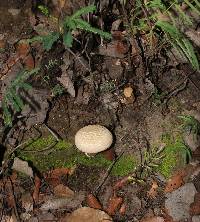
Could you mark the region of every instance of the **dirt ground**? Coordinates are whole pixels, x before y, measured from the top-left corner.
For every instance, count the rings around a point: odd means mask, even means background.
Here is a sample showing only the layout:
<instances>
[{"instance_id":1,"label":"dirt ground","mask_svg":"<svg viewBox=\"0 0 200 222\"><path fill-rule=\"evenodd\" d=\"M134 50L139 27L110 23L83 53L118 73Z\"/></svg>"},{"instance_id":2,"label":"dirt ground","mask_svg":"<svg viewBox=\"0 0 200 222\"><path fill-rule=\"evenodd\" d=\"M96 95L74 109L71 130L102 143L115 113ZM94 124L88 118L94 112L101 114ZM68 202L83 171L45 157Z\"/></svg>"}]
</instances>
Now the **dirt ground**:
<instances>
[{"instance_id":1,"label":"dirt ground","mask_svg":"<svg viewBox=\"0 0 200 222\"><path fill-rule=\"evenodd\" d=\"M2 160L0 189L1 203L0 202L1 221L82 221L77 219L70 219L73 211L85 206L100 209L108 213L112 219L107 221L148 221L152 222L167 221L200 221L200 211L194 212L192 205L199 203L200 184L199 163L200 140L192 135L187 137L183 130L183 123L180 116L191 116L200 122L200 71L194 71L190 64L180 60L166 48L160 48L156 46L152 49L144 45L143 53L133 35L121 36L123 28L119 26L111 46L107 40L102 43L102 39L86 33L77 34L76 41L70 51L64 48L60 40L47 53L38 42L31 43L27 54L23 57L18 49L19 40L29 39L37 34L35 27L40 23L44 25L46 21L37 10L38 4L46 4L56 17L60 1L21 1L9 0L0 2L0 48L1 104L1 132ZM81 128L91 124L100 124L110 130L114 138L113 147L117 159L108 162L102 161L102 155L95 157L86 157L78 151L74 144L74 138L77 131ZM30 78L29 82L32 86L28 93L21 94L30 104L19 113L12 114L16 117L11 128L6 128L3 123L2 99L5 94L5 88L17 77L19 69L41 66L40 73ZM188 188L187 192L195 191L194 196L199 200L191 201L187 211L182 209L186 216L178 216L176 206L171 210L166 203L171 200L167 193L169 188L171 194L189 184L196 188ZM105 29L109 30L121 13L120 3L106 2L101 2L101 17L105 24ZM68 15L87 5L84 1L69 1L63 10ZM72 151L48 145L49 136L71 144ZM43 169L32 159L34 155L45 161L50 154L54 155L53 163ZM23 146L30 138L37 142L38 138L43 139L42 152L36 144L32 146L35 150L25 150L31 149L31 145ZM166 146L165 157L155 156L151 157L154 148L160 149ZM22 164L16 170L13 166L16 156L29 163L29 167ZM62 84L63 72L68 75L68 89L64 88ZM96 199L88 202L88 196L91 192ZM99 24L97 12L94 24ZM34 175L27 174L31 167ZM57 196L55 187L59 187L59 195ZM105 9L110 5L114 6L111 10ZM59 197L66 198L64 202L60 201ZM132 90L127 96L126 89ZM30 160L26 155L30 151ZM98 198L101 207L96 204ZM104 221L97 218L93 221ZM133 168L133 158L136 163ZM191 158L187 156L189 150ZM113 169L109 168L113 162ZM170 149L176 149L171 153ZM60 186L66 187L61 190Z\"/></svg>"}]
</instances>

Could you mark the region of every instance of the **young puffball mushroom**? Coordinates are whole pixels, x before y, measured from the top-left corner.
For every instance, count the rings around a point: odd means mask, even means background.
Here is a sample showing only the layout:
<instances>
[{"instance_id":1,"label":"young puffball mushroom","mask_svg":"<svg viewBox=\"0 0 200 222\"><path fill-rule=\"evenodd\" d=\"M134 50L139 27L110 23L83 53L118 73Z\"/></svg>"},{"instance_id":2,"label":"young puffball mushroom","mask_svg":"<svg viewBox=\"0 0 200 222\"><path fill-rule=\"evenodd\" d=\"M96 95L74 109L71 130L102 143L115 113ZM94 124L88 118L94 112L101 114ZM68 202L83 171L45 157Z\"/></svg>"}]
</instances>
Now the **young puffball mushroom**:
<instances>
[{"instance_id":1,"label":"young puffball mushroom","mask_svg":"<svg viewBox=\"0 0 200 222\"><path fill-rule=\"evenodd\" d=\"M113 141L113 137L111 133L106 127L99 125L89 125L82 128L76 133L75 138L75 144L78 149L83 152L87 154L94 154L107 150L111 145Z\"/></svg>"}]
</instances>

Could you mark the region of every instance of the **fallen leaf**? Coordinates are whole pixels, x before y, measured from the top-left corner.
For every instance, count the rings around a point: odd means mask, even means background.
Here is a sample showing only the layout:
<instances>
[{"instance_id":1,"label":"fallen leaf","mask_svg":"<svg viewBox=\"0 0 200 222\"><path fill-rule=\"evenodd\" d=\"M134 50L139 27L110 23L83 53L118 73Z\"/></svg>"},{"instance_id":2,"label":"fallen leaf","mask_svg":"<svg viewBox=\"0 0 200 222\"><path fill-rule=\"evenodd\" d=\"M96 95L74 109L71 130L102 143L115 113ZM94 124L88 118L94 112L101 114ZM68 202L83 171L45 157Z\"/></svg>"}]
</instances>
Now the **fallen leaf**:
<instances>
[{"instance_id":1,"label":"fallen leaf","mask_svg":"<svg viewBox=\"0 0 200 222\"><path fill-rule=\"evenodd\" d=\"M95 209L87 207L82 207L72 212L71 215L67 215L63 221L72 222L111 222L113 221L111 217L106 213L105 212L98 209Z\"/></svg>"},{"instance_id":2,"label":"fallen leaf","mask_svg":"<svg viewBox=\"0 0 200 222\"><path fill-rule=\"evenodd\" d=\"M107 213L112 216L113 214L114 216L117 210L120 206L122 204L123 200L121 197L118 197L114 195L114 196L110 198L107 209L106 210Z\"/></svg>"},{"instance_id":3,"label":"fallen leaf","mask_svg":"<svg viewBox=\"0 0 200 222\"><path fill-rule=\"evenodd\" d=\"M26 174L28 176L33 177L33 171L31 167L29 167L27 162L22 160L17 157L15 157L14 160L12 168L13 169L19 172Z\"/></svg>"},{"instance_id":4,"label":"fallen leaf","mask_svg":"<svg viewBox=\"0 0 200 222\"><path fill-rule=\"evenodd\" d=\"M6 42L2 39L0 39L0 49L4 49L6 45Z\"/></svg>"},{"instance_id":5,"label":"fallen leaf","mask_svg":"<svg viewBox=\"0 0 200 222\"><path fill-rule=\"evenodd\" d=\"M76 208L80 206L82 202L85 198L85 194L82 192L80 192L74 195L74 196L69 198L65 197L60 198L47 196L47 201L41 205L40 210L48 211L49 210L54 210L59 209L64 207L67 208Z\"/></svg>"},{"instance_id":6,"label":"fallen leaf","mask_svg":"<svg viewBox=\"0 0 200 222\"><path fill-rule=\"evenodd\" d=\"M34 202L37 203L39 199L39 194L41 183L41 182L40 178L36 175L34 179L34 186L35 184L34 189L32 197L33 195L33 198Z\"/></svg>"},{"instance_id":7,"label":"fallen leaf","mask_svg":"<svg viewBox=\"0 0 200 222\"><path fill-rule=\"evenodd\" d=\"M167 194L167 192L172 192L172 191L177 189L183 185L184 184L184 180L183 179L186 174L184 171L179 171L177 172L168 180L164 190Z\"/></svg>"},{"instance_id":8,"label":"fallen leaf","mask_svg":"<svg viewBox=\"0 0 200 222\"><path fill-rule=\"evenodd\" d=\"M72 190L68 187L62 184L60 184L54 187L54 194L58 197L73 197L74 195L74 191Z\"/></svg>"},{"instance_id":9,"label":"fallen leaf","mask_svg":"<svg viewBox=\"0 0 200 222\"><path fill-rule=\"evenodd\" d=\"M152 185L150 189L147 193L147 197L148 196L151 198L156 198L157 194L157 191L158 185L156 181L154 181L153 180Z\"/></svg>"},{"instance_id":10,"label":"fallen leaf","mask_svg":"<svg viewBox=\"0 0 200 222\"><path fill-rule=\"evenodd\" d=\"M87 201L86 199L87 203L87 204L90 208L99 209L100 209L101 211L102 207L100 203L97 199L93 194L88 194L87 197Z\"/></svg>"},{"instance_id":11,"label":"fallen leaf","mask_svg":"<svg viewBox=\"0 0 200 222\"><path fill-rule=\"evenodd\" d=\"M68 169L70 168L57 168L55 169L50 171L45 174L44 177L48 182L51 185L55 187L56 186L60 184L61 184L61 177L63 176L70 175L74 172L74 168Z\"/></svg>"},{"instance_id":12,"label":"fallen leaf","mask_svg":"<svg viewBox=\"0 0 200 222\"><path fill-rule=\"evenodd\" d=\"M28 43L23 41L22 41L17 45L16 49L17 53L20 58L22 58L26 57L30 50L30 47Z\"/></svg>"},{"instance_id":13,"label":"fallen leaf","mask_svg":"<svg viewBox=\"0 0 200 222\"><path fill-rule=\"evenodd\" d=\"M107 44L101 45L100 45L98 49L98 53L101 55L108 56L116 58L124 58L126 53L128 52L129 48L128 44L122 41L117 40L113 40L113 41Z\"/></svg>"},{"instance_id":14,"label":"fallen leaf","mask_svg":"<svg viewBox=\"0 0 200 222\"><path fill-rule=\"evenodd\" d=\"M75 90L74 85L71 79L71 78L67 72L68 71L63 71L61 77L57 77L57 79L63 86L68 92L72 97L75 97Z\"/></svg>"},{"instance_id":15,"label":"fallen leaf","mask_svg":"<svg viewBox=\"0 0 200 222\"><path fill-rule=\"evenodd\" d=\"M164 218L159 216L155 216L151 217L146 217L139 221L142 222L165 222Z\"/></svg>"},{"instance_id":16,"label":"fallen leaf","mask_svg":"<svg viewBox=\"0 0 200 222\"><path fill-rule=\"evenodd\" d=\"M33 211L33 199L30 193L28 192L24 193L23 193L21 197L22 207L23 208L24 208L26 213L29 212Z\"/></svg>"},{"instance_id":17,"label":"fallen leaf","mask_svg":"<svg viewBox=\"0 0 200 222\"><path fill-rule=\"evenodd\" d=\"M132 96L133 92L133 88L129 86L127 87L125 87L123 92L125 97L128 98L130 98Z\"/></svg>"},{"instance_id":18,"label":"fallen leaf","mask_svg":"<svg viewBox=\"0 0 200 222\"><path fill-rule=\"evenodd\" d=\"M30 70L34 69L35 65L34 60L31 54L28 54L24 59L24 63L26 68L29 70Z\"/></svg>"},{"instance_id":19,"label":"fallen leaf","mask_svg":"<svg viewBox=\"0 0 200 222\"><path fill-rule=\"evenodd\" d=\"M125 177L122 179L116 182L113 188L115 192L116 191L120 189L128 183L130 182L128 181L130 181L128 176L126 177Z\"/></svg>"},{"instance_id":20,"label":"fallen leaf","mask_svg":"<svg viewBox=\"0 0 200 222\"><path fill-rule=\"evenodd\" d=\"M197 193L194 198L194 202L190 205L190 214L192 215L196 215L200 214L200 193Z\"/></svg>"},{"instance_id":21,"label":"fallen leaf","mask_svg":"<svg viewBox=\"0 0 200 222\"><path fill-rule=\"evenodd\" d=\"M119 211L119 212L121 215L125 215L126 211L126 205L123 203L120 208Z\"/></svg>"},{"instance_id":22,"label":"fallen leaf","mask_svg":"<svg viewBox=\"0 0 200 222\"><path fill-rule=\"evenodd\" d=\"M72 175L72 174L74 170L75 169L67 168L57 168L55 169L54 169L48 172L47 174L51 176L52 177L57 178L55 177L60 177L66 175Z\"/></svg>"}]
</instances>

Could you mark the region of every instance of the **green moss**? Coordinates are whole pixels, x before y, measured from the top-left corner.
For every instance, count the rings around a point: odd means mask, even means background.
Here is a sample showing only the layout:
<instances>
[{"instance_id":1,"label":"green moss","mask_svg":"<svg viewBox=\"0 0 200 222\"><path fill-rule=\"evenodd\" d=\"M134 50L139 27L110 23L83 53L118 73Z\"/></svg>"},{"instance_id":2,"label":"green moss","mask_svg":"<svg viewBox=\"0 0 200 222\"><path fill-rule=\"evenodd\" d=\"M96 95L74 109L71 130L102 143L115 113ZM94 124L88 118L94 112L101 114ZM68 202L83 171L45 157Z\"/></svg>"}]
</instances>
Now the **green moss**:
<instances>
[{"instance_id":1,"label":"green moss","mask_svg":"<svg viewBox=\"0 0 200 222\"><path fill-rule=\"evenodd\" d=\"M164 150L163 153L165 156L162 160L162 161L158 168L158 172L159 172L164 176L167 178L168 178L172 175L175 170L180 168L186 164L187 162L187 160L190 156L190 152L189 148L185 145L180 135L177 135L175 142L173 138L171 138L170 134L167 134L163 136L162 140L166 145Z\"/></svg>"},{"instance_id":2,"label":"green moss","mask_svg":"<svg viewBox=\"0 0 200 222\"><path fill-rule=\"evenodd\" d=\"M100 153L94 157L88 157L84 154L80 152L71 144L64 140L58 142L57 143L53 137L50 136L46 138L41 138L35 141L31 141L28 145L19 151L18 150L17 156L27 161L38 170L41 172L44 172L52 168L66 167L70 168L80 164L87 166L102 167L107 168L111 163L111 161L106 160ZM133 156L122 156L117 162L114 166L111 172L114 175L123 176L133 172L136 162Z\"/></svg>"},{"instance_id":3,"label":"green moss","mask_svg":"<svg viewBox=\"0 0 200 222\"><path fill-rule=\"evenodd\" d=\"M112 172L113 175L118 176L123 176L127 175L132 172L133 172L136 166L136 160L133 156L129 155L130 156L122 156L117 162L114 166L111 172Z\"/></svg>"}]
</instances>

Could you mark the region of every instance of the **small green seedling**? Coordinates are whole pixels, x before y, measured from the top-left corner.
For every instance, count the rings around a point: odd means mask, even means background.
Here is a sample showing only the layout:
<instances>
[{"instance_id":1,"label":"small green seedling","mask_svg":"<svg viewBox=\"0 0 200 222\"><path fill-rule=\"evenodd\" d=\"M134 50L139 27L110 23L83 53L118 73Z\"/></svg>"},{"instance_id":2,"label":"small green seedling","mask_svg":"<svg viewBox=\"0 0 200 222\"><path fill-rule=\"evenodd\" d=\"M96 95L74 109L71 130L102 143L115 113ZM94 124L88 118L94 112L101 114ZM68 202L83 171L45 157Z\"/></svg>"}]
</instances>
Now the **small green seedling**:
<instances>
[{"instance_id":1,"label":"small green seedling","mask_svg":"<svg viewBox=\"0 0 200 222\"><path fill-rule=\"evenodd\" d=\"M182 121L183 122L181 126L184 131L188 133L197 134L199 134L200 132L200 125L199 121L194 118L193 116L189 115L181 115L179 116L178 116Z\"/></svg>"},{"instance_id":2,"label":"small green seedling","mask_svg":"<svg viewBox=\"0 0 200 222\"><path fill-rule=\"evenodd\" d=\"M90 24L82 19L81 16L94 12L97 8L93 5L92 5L85 7L75 12L73 15L65 17L64 19L60 21L59 19L54 17L50 15L48 10L47 8L43 6L39 6L39 8L43 14L47 16L55 21L57 21L58 26L56 31L50 32L46 35L42 36L37 36L29 40L29 42L37 41L41 41L43 44L44 49L48 51L52 48L53 44L60 38L62 38L62 41L65 47L68 48L72 47L73 41L73 36L72 32L73 32L79 29L79 30L83 30L89 32L100 35L103 38L107 39L111 39L112 37L110 33L106 32L103 31L97 28L92 27Z\"/></svg>"},{"instance_id":3,"label":"small green seedling","mask_svg":"<svg viewBox=\"0 0 200 222\"><path fill-rule=\"evenodd\" d=\"M39 68L36 68L30 71L24 70L17 74L17 76L10 84L6 89L2 100L2 105L4 122L6 126L12 126L13 117L12 113L16 112L20 112L23 108L24 107L24 103L18 92L20 90L18 89L28 90L32 88L32 86L28 83L26 83L27 79L35 74L37 74L39 70Z\"/></svg>"}]
</instances>

